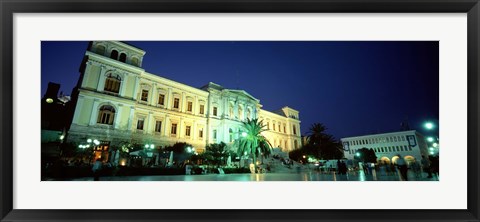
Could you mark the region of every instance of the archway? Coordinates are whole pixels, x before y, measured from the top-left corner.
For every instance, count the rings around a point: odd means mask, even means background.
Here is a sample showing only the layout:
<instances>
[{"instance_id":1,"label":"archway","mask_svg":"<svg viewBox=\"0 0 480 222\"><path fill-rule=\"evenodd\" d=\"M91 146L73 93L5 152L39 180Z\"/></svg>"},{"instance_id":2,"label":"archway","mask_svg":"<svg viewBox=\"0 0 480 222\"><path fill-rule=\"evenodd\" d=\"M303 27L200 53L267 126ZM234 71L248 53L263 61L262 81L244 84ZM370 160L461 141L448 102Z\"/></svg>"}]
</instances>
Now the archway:
<instances>
[{"instance_id":1,"label":"archway","mask_svg":"<svg viewBox=\"0 0 480 222\"><path fill-rule=\"evenodd\" d=\"M385 157L381 157L380 159L380 163L383 164L390 164L391 162L389 158L384 156Z\"/></svg>"},{"instance_id":2,"label":"archway","mask_svg":"<svg viewBox=\"0 0 480 222\"><path fill-rule=\"evenodd\" d=\"M395 156L391 158L391 162L395 164L397 161L399 157L397 156Z\"/></svg>"},{"instance_id":3,"label":"archway","mask_svg":"<svg viewBox=\"0 0 480 222\"><path fill-rule=\"evenodd\" d=\"M408 155L410 156L405 156L404 159L408 165L410 165L417 160L412 156Z\"/></svg>"}]
</instances>

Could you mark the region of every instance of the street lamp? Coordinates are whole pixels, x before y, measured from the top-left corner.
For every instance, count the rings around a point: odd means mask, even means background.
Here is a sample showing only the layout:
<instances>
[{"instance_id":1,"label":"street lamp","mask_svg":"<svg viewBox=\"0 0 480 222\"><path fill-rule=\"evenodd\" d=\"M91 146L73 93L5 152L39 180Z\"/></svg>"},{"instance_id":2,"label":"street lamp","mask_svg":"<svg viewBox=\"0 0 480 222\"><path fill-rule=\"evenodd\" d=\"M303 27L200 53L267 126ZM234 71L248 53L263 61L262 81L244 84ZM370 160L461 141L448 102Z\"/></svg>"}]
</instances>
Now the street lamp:
<instances>
[{"instance_id":1,"label":"street lamp","mask_svg":"<svg viewBox=\"0 0 480 222\"><path fill-rule=\"evenodd\" d=\"M434 140L434 138L432 137L428 137L427 140L429 142L433 142Z\"/></svg>"},{"instance_id":2,"label":"street lamp","mask_svg":"<svg viewBox=\"0 0 480 222\"><path fill-rule=\"evenodd\" d=\"M430 130L434 128L435 127L433 123L431 122L426 122L424 125L424 127L428 130Z\"/></svg>"},{"instance_id":3,"label":"street lamp","mask_svg":"<svg viewBox=\"0 0 480 222\"><path fill-rule=\"evenodd\" d=\"M433 143L432 146L436 148L437 146L438 148L438 143Z\"/></svg>"}]
</instances>

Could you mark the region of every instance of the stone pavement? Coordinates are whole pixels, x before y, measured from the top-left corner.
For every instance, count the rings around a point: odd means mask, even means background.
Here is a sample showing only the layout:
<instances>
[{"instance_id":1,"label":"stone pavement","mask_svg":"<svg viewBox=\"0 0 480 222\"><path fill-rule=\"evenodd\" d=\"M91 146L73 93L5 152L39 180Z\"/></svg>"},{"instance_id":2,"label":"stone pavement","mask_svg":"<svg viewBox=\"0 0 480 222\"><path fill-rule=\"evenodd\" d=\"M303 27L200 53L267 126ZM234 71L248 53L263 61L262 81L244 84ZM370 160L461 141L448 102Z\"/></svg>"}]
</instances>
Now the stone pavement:
<instances>
[{"instance_id":1,"label":"stone pavement","mask_svg":"<svg viewBox=\"0 0 480 222\"><path fill-rule=\"evenodd\" d=\"M351 172L346 175L339 175L333 172L331 173L322 173L314 171L308 171L310 172L288 173L274 173L252 174L218 174L196 175L173 175L151 176L126 176L104 177L99 178L102 181L400 181L398 174L392 175L378 175L374 172L370 175L366 175L362 172ZM413 173L409 171L408 176L409 181L438 181L439 177L427 178L427 174L424 174L420 177L417 178ZM93 177L87 177L83 178L77 178L71 180L75 181L92 181Z\"/></svg>"}]
</instances>

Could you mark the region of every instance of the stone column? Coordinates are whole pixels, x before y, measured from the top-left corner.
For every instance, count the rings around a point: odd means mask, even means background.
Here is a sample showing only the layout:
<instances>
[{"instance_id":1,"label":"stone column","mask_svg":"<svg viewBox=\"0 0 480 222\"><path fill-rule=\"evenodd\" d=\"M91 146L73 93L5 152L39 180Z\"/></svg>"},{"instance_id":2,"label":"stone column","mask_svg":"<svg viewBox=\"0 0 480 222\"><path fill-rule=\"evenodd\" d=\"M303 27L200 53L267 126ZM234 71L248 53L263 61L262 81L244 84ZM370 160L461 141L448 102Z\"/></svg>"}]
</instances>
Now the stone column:
<instances>
[{"instance_id":1,"label":"stone column","mask_svg":"<svg viewBox=\"0 0 480 222\"><path fill-rule=\"evenodd\" d=\"M185 92L182 92L182 94L180 106L180 110L181 112L185 112L186 111L186 107L185 109L187 101L186 100Z\"/></svg>"},{"instance_id":2,"label":"stone column","mask_svg":"<svg viewBox=\"0 0 480 222\"><path fill-rule=\"evenodd\" d=\"M127 84L128 84L127 81L129 75L127 75L129 74L125 72L122 79L119 93L121 97L124 97L125 96L125 92Z\"/></svg>"},{"instance_id":3,"label":"stone column","mask_svg":"<svg viewBox=\"0 0 480 222\"><path fill-rule=\"evenodd\" d=\"M105 73L106 75L106 67L102 65L101 68L101 70L98 83L97 84L97 90L98 92L102 92L104 91L104 87L106 78Z\"/></svg>"},{"instance_id":4,"label":"stone column","mask_svg":"<svg viewBox=\"0 0 480 222\"><path fill-rule=\"evenodd\" d=\"M164 106L168 109L172 109L172 101L173 103L172 99L173 101L172 94L172 88L168 88L168 91L165 99L166 101L166 106Z\"/></svg>"},{"instance_id":5,"label":"stone column","mask_svg":"<svg viewBox=\"0 0 480 222\"><path fill-rule=\"evenodd\" d=\"M150 96L150 105L155 106L156 96L157 92L156 94L157 90L156 89L156 83L153 83L152 86L151 93L149 94L152 94L148 96Z\"/></svg>"},{"instance_id":6,"label":"stone column","mask_svg":"<svg viewBox=\"0 0 480 222\"><path fill-rule=\"evenodd\" d=\"M145 121L145 131L144 129L145 134L147 134L151 132L150 128L151 124L150 125L152 118L152 114L154 113L150 112L149 112L146 120Z\"/></svg>"},{"instance_id":7,"label":"stone column","mask_svg":"<svg viewBox=\"0 0 480 222\"><path fill-rule=\"evenodd\" d=\"M89 61L87 62L86 63L86 67L84 71L83 76L81 87L82 88L86 87L88 80L90 77L90 75L92 75L91 71L92 63L93 62Z\"/></svg>"},{"instance_id":8,"label":"stone column","mask_svg":"<svg viewBox=\"0 0 480 222\"><path fill-rule=\"evenodd\" d=\"M131 106L130 109L130 113L128 121L128 127L127 125L128 129L126 130L130 131L132 130L132 126L134 118L134 106Z\"/></svg>"},{"instance_id":9,"label":"stone column","mask_svg":"<svg viewBox=\"0 0 480 222\"><path fill-rule=\"evenodd\" d=\"M121 115L123 107L123 104L118 104L118 110L116 110L116 112L114 116L114 128L117 129L121 129L121 126L119 125L121 122Z\"/></svg>"},{"instance_id":10,"label":"stone column","mask_svg":"<svg viewBox=\"0 0 480 222\"><path fill-rule=\"evenodd\" d=\"M135 75L135 79L134 92L133 99L136 100L137 100L138 94L138 90L141 78L140 80L140 77L136 76Z\"/></svg>"},{"instance_id":11,"label":"stone column","mask_svg":"<svg viewBox=\"0 0 480 222\"><path fill-rule=\"evenodd\" d=\"M100 104L99 99L94 99L94 101L91 112L90 120L90 124L89 124L90 126L95 125L96 125L98 114L99 104L99 102Z\"/></svg>"},{"instance_id":12,"label":"stone column","mask_svg":"<svg viewBox=\"0 0 480 222\"><path fill-rule=\"evenodd\" d=\"M76 105L73 119L72 123L77 124L79 123L79 119L78 119L82 109L83 108L84 96L79 96L78 99L77 105Z\"/></svg>"}]
</instances>

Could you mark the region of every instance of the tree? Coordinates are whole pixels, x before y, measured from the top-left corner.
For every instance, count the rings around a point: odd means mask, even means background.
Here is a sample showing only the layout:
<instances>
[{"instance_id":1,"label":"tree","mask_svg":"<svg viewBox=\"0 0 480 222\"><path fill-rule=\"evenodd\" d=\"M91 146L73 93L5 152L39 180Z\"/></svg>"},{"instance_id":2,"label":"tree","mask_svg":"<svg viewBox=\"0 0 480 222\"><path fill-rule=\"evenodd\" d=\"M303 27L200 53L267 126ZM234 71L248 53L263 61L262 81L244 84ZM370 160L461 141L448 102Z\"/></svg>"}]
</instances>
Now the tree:
<instances>
[{"instance_id":1,"label":"tree","mask_svg":"<svg viewBox=\"0 0 480 222\"><path fill-rule=\"evenodd\" d=\"M215 144L210 144L206 146L206 150L203 156L206 159L210 162L218 166L224 163L224 162L228 157L229 153L224 142L219 143Z\"/></svg>"},{"instance_id":2,"label":"tree","mask_svg":"<svg viewBox=\"0 0 480 222\"><path fill-rule=\"evenodd\" d=\"M358 150L357 150L355 155L354 158L362 162L366 162L375 163L377 162L377 158L374 150L367 148L362 148Z\"/></svg>"},{"instance_id":3,"label":"tree","mask_svg":"<svg viewBox=\"0 0 480 222\"><path fill-rule=\"evenodd\" d=\"M339 159L343 157L343 151L341 143L335 139L332 135L326 133L327 127L320 123L315 123L309 128L309 133L307 137L309 142L302 148L305 149L305 153L312 155L320 159Z\"/></svg>"},{"instance_id":4,"label":"tree","mask_svg":"<svg viewBox=\"0 0 480 222\"><path fill-rule=\"evenodd\" d=\"M245 154L251 155L253 159L253 163L256 164L257 156L262 154L268 156L271 152L271 146L268 141L261 133L267 129L264 129L263 121L259 121L256 117L255 119L249 119L243 123L243 133L237 141L238 148L237 153L239 156L243 156Z\"/></svg>"}]
</instances>

